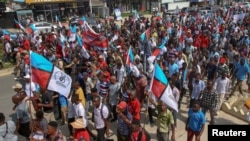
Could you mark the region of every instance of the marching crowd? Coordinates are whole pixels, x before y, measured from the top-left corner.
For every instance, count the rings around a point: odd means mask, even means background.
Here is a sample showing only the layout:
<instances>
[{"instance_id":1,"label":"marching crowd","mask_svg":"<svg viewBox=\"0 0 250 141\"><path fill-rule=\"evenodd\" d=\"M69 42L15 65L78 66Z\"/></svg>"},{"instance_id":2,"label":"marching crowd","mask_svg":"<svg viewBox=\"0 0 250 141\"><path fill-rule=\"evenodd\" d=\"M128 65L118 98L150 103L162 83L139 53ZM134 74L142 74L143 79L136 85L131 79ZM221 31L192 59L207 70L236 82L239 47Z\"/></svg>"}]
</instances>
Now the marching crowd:
<instances>
[{"instance_id":1,"label":"marching crowd","mask_svg":"<svg viewBox=\"0 0 250 141\"><path fill-rule=\"evenodd\" d=\"M152 64L146 59L154 55L161 45L160 51L153 61L158 63L165 74L179 109L183 106L183 98L186 96L189 103L188 118L186 122L187 141L192 141L194 136L196 141L200 141L206 122L205 114L209 111L210 115L209 125L217 124L214 116L218 115L223 101L236 94L245 95L250 93L249 47L250 43L249 33L250 23L249 9L237 8L222 8L209 14L203 14L196 12L192 14L185 11L180 11L172 15L154 15L150 18L136 18L132 16L123 20L120 25L111 20L100 21L94 30L108 38L109 44L105 50L90 45L86 48L89 58L81 52L82 48L77 41L69 41L68 29L64 27L60 29L52 29L52 33L30 34L25 33L16 40L11 40L8 36L4 36L4 49L7 60L11 60L11 55L16 62L15 75L15 80L24 81L24 85L18 83L13 86L15 93L12 98L13 109L16 113L16 121L5 121L4 113L0 113L0 140L9 141L17 140L16 132L32 141L58 141L67 140L88 141L92 140L103 141L110 135L110 124L116 123L116 133L118 141L149 141L151 136L142 125L146 122L141 119L141 112L144 108L150 125L158 127L156 132L158 141L175 141L178 112L156 97L150 90L150 86L152 78ZM32 82L31 76L29 51L31 50L42 55L72 78L72 90L67 98L59 93L40 88L38 84ZM131 71L127 65L131 48L134 59L132 63L137 67ZM70 135L66 138L60 130L60 125L67 124ZM235 20L234 15L245 13L244 19ZM97 134L92 133L89 122L93 122ZM80 36L83 30L80 26L75 33ZM242 88L243 82L248 85L247 91ZM59 114L60 121L55 118L55 110ZM146 39L141 39L141 35L145 33ZM65 41L61 42L62 36L66 37Z\"/></svg>"}]
</instances>

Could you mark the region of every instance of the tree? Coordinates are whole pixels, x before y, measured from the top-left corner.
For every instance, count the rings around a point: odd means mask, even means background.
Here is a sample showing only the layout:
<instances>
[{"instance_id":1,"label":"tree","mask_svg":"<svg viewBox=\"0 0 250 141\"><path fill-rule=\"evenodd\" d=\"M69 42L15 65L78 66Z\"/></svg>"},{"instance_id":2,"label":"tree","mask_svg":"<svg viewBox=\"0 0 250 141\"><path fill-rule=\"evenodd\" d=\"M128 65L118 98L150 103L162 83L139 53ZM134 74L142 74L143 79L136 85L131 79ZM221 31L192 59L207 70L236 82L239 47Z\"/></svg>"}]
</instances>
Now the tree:
<instances>
[{"instance_id":1,"label":"tree","mask_svg":"<svg viewBox=\"0 0 250 141\"><path fill-rule=\"evenodd\" d=\"M5 2L6 3L10 0L0 0L0 2Z\"/></svg>"}]
</instances>

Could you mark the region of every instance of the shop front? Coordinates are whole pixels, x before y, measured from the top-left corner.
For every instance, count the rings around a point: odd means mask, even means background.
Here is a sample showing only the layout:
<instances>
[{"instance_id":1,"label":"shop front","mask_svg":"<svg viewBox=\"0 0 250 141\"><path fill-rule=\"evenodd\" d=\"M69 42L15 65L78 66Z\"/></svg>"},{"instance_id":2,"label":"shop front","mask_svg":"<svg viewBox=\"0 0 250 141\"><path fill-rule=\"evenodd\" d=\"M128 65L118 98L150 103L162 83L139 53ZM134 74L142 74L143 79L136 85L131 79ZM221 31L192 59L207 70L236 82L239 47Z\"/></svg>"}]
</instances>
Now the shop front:
<instances>
[{"instance_id":1,"label":"shop front","mask_svg":"<svg viewBox=\"0 0 250 141\"><path fill-rule=\"evenodd\" d=\"M26 5L30 8L28 9L32 9L34 16L34 20L37 21L42 21L55 22L55 17L58 16L61 21L65 21L72 16L77 15L81 15L85 13L86 12L88 12L89 6L88 0L26 0Z\"/></svg>"}]
</instances>

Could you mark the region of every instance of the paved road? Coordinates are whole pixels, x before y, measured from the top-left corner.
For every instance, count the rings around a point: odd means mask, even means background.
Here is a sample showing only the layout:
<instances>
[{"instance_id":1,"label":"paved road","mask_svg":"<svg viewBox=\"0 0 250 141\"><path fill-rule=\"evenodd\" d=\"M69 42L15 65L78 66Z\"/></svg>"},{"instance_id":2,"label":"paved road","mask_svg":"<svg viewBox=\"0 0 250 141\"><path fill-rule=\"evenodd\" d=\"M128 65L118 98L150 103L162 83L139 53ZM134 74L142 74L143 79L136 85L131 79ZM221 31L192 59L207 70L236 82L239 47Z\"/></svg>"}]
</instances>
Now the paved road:
<instances>
[{"instance_id":1,"label":"paved road","mask_svg":"<svg viewBox=\"0 0 250 141\"><path fill-rule=\"evenodd\" d=\"M1 108L0 112L3 112L6 116L7 119L11 119L11 116L13 113L12 109L13 105L11 101L11 97L14 93L11 87L16 83L13 79L13 75L6 75L8 76L4 76L0 77L0 83L1 81L0 88L1 91L0 96L0 108ZM185 125L184 122L186 120L187 114L187 101L188 100L184 99L183 105L180 111L179 111L177 124L176 133L176 141L185 141L186 139ZM246 122L242 121L223 112L221 112L219 116L215 119L217 119L217 124L246 124ZM152 136L152 141L156 141L156 128L157 127L146 124L146 128ZM113 123L111 125L113 134L109 137L116 140L115 132L116 130L116 125L117 124ZM68 132L67 127L66 125L59 127L63 131L64 135L68 136ZM206 126L204 134L203 133L201 141L207 141L207 126ZM145 120L145 113L141 112L143 117L142 122L146 121ZM209 114L207 114L208 123L209 121ZM20 137L20 141L24 139Z\"/></svg>"}]
</instances>

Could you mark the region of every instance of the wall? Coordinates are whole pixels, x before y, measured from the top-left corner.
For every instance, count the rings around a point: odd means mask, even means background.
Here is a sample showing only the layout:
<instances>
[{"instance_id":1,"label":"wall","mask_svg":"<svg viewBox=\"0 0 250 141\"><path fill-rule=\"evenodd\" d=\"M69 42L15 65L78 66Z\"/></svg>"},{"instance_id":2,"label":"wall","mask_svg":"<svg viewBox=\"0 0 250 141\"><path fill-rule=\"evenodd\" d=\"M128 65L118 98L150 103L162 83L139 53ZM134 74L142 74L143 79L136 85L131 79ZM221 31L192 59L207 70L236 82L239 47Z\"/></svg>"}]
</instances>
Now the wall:
<instances>
[{"instance_id":1,"label":"wall","mask_svg":"<svg viewBox=\"0 0 250 141\"><path fill-rule=\"evenodd\" d=\"M3 13L0 17L0 27L3 28L14 28L15 26L14 20L15 16L15 12L9 12L7 13Z\"/></svg>"}]
</instances>

